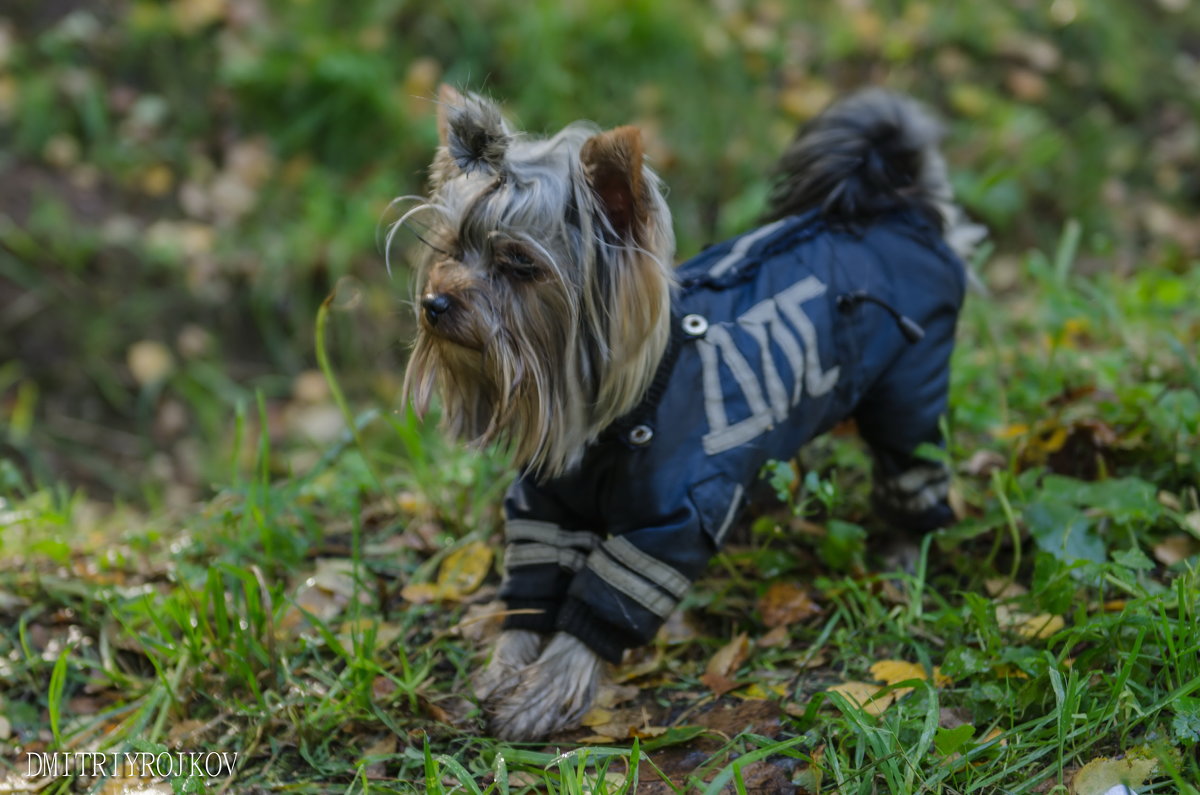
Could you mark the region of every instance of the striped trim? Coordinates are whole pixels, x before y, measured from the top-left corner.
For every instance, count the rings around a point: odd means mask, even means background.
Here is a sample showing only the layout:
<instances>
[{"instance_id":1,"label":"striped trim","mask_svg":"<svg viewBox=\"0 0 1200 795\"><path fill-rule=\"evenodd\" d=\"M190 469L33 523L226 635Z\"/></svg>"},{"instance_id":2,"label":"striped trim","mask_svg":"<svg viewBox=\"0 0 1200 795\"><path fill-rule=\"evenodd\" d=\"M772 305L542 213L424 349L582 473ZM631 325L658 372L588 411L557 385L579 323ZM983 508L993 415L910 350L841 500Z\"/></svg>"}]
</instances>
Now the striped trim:
<instances>
[{"instance_id":1,"label":"striped trim","mask_svg":"<svg viewBox=\"0 0 1200 795\"><path fill-rule=\"evenodd\" d=\"M682 598L690 586L690 580L677 570L639 549L625 538L617 536L608 540L603 546L618 562L649 580L677 598Z\"/></svg>"},{"instance_id":2,"label":"striped trim","mask_svg":"<svg viewBox=\"0 0 1200 795\"><path fill-rule=\"evenodd\" d=\"M548 545L537 543L510 544L505 551L505 571L525 566L554 564L572 571L577 571L585 565L586 559L583 553L572 549L556 548Z\"/></svg>"},{"instance_id":3,"label":"striped trim","mask_svg":"<svg viewBox=\"0 0 1200 795\"><path fill-rule=\"evenodd\" d=\"M577 531L565 530L553 523L535 520L521 519L510 519L506 522L505 537L508 542L522 541L543 543L554 547L588 551L593 549L600 544L600 537L595 533L588 531Z\"/></svg>"},{"instance_id":4,"label":"striped trim","mask_svg":"<svg viewBox=\"0 0 1200 795\"><path fill-rule=\"evenodd\" d=\"M713 265L709 272L709 277L718 277L722 275L744 259L749 249L752 245L773 232L791 219L785 218L776 221L747 234L736 241L727 254Z\"/></svg>"},{"instance_id":5,"label":"striped trim","mask_svg":"<svg viewBox=\"0 0 1200 795\"><path fill-rule=\"evenodd\" d=\"M624 594L661 618L666 618L677 604L677 600L669 596L650 582L613 560L601 549L593 550L587 561L588 569L607 584Z\"/></svg>"},{"instance_id":6,"label":"striped trim","mask_svg":"<svg viewBox=\"0 0 1200 795\"><path fill-rule=\"evenodd\" d=\"M736 484L734 493L725 516L716 533L716 543L718 546L722 545L725 537L736 517L740 502L744 493L744 487L740 484Z\"/></svg>"}]
</instances>

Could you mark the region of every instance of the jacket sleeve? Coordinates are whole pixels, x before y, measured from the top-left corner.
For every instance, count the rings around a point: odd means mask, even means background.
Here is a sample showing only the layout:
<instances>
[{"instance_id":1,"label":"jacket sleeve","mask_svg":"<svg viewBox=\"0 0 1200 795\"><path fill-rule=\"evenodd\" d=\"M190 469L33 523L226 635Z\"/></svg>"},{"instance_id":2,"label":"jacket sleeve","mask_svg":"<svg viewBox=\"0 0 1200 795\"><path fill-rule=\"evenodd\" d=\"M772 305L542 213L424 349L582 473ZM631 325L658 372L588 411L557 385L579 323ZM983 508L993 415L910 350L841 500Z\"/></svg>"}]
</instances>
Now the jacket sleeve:
<instances>
[{"instance_id":1,"label":"jacket sleeve","mask_svg":"<svg viewBox=\"0 0 1200 795\"><path fill-rule=\"evenodd\" d=\"M716 552L721 528L709 527L708 513L698 508L693 495L678 501L678 509L649 526L643 526L609 537L588 553L585 565L572 580L557 619L557 629L575 635L600 656L611 662L619 662L625 649L641 646L650 641ZM720 522L727 527L740 505L742 491L733 487L714 498L724 501Z\"/></svg>"},{"instance_id":2,"label":"jacket sleeve","mask_svg":"<svg viewBox=\"0 0 1200 795\"><path fill-rule=\"evenodd\" d=\"M556 631L559 611L574 573L583 567L588 554L598 546L601 538L593 532L580 529L572 514L554 494L552 490L540 486L526 473L509 488L504 504L505 520L505 572L499 595L509 611L519 611L506 616L504 629L523 629L546 633Z\"/></svg>"}]
</instances>

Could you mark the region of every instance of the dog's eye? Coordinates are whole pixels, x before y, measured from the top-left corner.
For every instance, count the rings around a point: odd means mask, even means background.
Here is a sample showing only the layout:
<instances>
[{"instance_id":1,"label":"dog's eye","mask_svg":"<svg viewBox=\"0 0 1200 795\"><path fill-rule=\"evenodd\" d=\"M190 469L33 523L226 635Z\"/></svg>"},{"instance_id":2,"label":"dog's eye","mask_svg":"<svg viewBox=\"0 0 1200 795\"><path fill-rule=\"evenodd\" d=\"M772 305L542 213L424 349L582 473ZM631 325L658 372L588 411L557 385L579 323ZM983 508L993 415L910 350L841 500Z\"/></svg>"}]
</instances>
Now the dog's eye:
<instances>
[{"instance_id":1,"label":"dog's eye","mask_svg":"<svg viewBox=\"0 0 1200 795\"><path fill-rule=\"evenodd\" d=\"M497 262L498 269L505 275L515 280L522 281L534 280L540 273L540 269L535 261L529 254L519 249L511 249L501 254Z\"/></svg>"}]
</instances>

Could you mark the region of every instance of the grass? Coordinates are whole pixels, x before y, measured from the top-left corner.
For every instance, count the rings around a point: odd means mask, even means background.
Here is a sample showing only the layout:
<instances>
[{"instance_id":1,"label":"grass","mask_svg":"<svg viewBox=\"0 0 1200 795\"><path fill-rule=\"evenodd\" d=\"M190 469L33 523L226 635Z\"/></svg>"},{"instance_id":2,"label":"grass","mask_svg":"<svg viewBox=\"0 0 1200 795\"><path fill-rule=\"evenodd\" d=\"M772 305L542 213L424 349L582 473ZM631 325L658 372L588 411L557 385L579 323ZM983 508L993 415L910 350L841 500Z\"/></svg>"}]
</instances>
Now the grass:
<instances>
[{"instance_id":1,"label":"grass","mask_svg":"<svg viewBox=\"0 0 1200 795\"><path fill-rule=\"evenodd\" d=\"M613 746L577 746L569 734L546 751L498 744L483 733L467 681L481 654L463 607L490 587L424 605L405 601L400 585L436 578L447 549L494 533L504 461L456 450L409 416L368 412L304 474L275 479L269 435L246 439L257 459L202 510L174 516L82 515L85 503L61 490L37 491L5 505L3 604L12 621L2 635L6 714L20 748L199 749L240 753L236 779L214 782L233 791L634 792L668 780L679 790L713 791L799 782L813 792L1045 792L1067 784L1084 762L1118 754L1157 760L1153 791L1195 792L1200 712L1199 577L1195 565L1197 451L1192 443L1200 414L1187 346L1118 347L1117 340L1163 340L1190 322L1186 301L1173 308L1135 288L1109 292L1121 323L1102 323L1112 307L1092 301L1105 279L1079 277L1033 253L1023 267L1033 289L1011 300L973 299L964 320L955 371L951 454L968 519L925 543L914 575L877 568L860 533L840 547L786 529L806 520L867 526L861 451L851 437L834 437L805 455L806 479L729 549L684 604L699 630L661 638L654 652L632 663L644 737ZM716 698L700 680L710 657L735 630L766 636L759 600L768 584L808 582L821 613L788 626L783 644L757 647L733 672L734 694ZM829 685L870 678L872 663L899 658L949 678L893 683L913 690L875 717ZM1053 472L1054 456L1084 429L1103 475L1090 481ZM1168 565L1154 557L1169 538L1193 553ZM996 470L976 472L968 460L981 449L994 452ZM1153 367L1160 373L1153 385L1128 376ZM1066 321L1089 332L1062 337ZM1030 628L1008 616L1038 617ZM62 779L49 792L80 786Z\"/></svg>"},{"instance_id":2,"label":"grass","mask_svg":"<svg viewBox=\"0 0 1200 795\"><path fill-rule=\"evenodd\" d=\"M1075 0L1034 7L928 3L814 4L802 20L772 2L695 8L681 2L534 6L518 15L500 3L250 5L140 2L17 6L0 18L0 413L0 789L22 782L26 753L62 750L237 752L234 777L169 781L175 792L778 792L1067 793L1118 774L1090 761L1111 756L1149 772L1138 792L1196 792L1200 731L1200 373L1195 171L1195 9ZM960 195L992 229L994 250L976 265L991 293L971 296L961 322L946 429L961 523L921 541L911 574L888 565L882 552L892 540L868 512L868 457L852 436L835 434L767 473L761 504L654 644L616 672L625 687L589 726L546 745L508 746L488 737L468 686L494 625L481 610L497 583L498 502L511 471L500 451L465 452L394 406L408 330L403 269L389 282L373 236L392 196L416 192L435 139L429 97L440 79L494 90L534 130L589 116L606 125L637 121L669 186L683 254L750 224L766 187L761 175L798 122L836 91L873 79L919 93L951 120L948 147ZM113 792L148 782L57 777L39 783L45 792ZM881 662L910 662L873 694ZM789 619L771 618L771 597L790 593Z\"/></svg>"}]
</instances>

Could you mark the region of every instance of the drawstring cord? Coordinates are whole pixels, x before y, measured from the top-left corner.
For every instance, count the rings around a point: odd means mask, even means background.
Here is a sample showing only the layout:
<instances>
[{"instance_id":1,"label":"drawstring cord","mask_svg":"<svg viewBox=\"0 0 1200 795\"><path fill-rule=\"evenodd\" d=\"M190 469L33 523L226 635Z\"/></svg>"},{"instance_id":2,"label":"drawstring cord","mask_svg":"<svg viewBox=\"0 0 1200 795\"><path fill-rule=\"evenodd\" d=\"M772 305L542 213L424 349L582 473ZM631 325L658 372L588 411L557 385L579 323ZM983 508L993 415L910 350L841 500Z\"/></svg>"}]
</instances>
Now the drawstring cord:
<instances>
[{"instance_id":1,"label":"drawstring cord","mask_svg":"<svg viewBox=\"0 0 1200 795\"><path fill-rule=\"evenodd\" d=\"M910 344L914 344L922 340L926 332L922 327L910 318L902 314L887 302L862 290L841 294L836 297L837 308L843 313L848 313L860 304L867 302L873 303L883 308L892 316L902 334Z\"/></svg>"}]
</instances>

